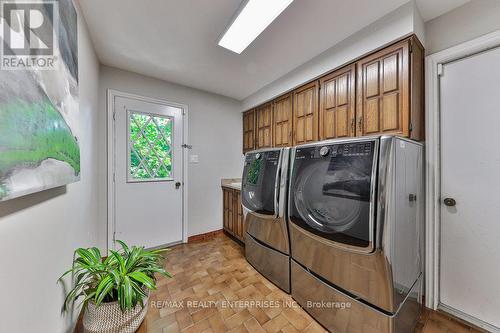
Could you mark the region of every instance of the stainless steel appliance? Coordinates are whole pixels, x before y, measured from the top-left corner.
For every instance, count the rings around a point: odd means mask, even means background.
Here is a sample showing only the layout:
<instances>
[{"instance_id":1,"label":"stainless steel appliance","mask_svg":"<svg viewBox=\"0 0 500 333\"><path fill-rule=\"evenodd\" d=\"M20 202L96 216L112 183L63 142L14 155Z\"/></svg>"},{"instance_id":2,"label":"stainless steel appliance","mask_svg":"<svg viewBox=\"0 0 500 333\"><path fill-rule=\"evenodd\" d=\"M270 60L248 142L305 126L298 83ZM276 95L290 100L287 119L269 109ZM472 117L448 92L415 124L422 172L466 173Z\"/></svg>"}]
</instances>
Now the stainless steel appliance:
<instances>
[{"instance_id":1,"label":"stainless steel appliance","mask_svg":"<svg viewBox=\"0 0 500 333\"><path fill-rule=\"evenodd\" d=\"M393 136L328 141L298 146L292 150L289 198L289 219L291 254L291 295L317 320L325 327L334 332L399 332L412 332L419 313L422 275L423 207L423 146L419 143Z\"/></svg>"},{"instance_id":2,"label":"stainless steel appliance","mask_svg":"<svg viewBox=\"0 0 500 333\"><path fill-rule=\"evenodd\" d=\"M286 210L289 152L288 147L278 149L268 149L253 151L246 154L242 182L242 204L246 231L245 236L245 251L247 260L262 274L286 292L290 292L290 259L289 238L286 220Z\"/></svg>"}]
</instances>

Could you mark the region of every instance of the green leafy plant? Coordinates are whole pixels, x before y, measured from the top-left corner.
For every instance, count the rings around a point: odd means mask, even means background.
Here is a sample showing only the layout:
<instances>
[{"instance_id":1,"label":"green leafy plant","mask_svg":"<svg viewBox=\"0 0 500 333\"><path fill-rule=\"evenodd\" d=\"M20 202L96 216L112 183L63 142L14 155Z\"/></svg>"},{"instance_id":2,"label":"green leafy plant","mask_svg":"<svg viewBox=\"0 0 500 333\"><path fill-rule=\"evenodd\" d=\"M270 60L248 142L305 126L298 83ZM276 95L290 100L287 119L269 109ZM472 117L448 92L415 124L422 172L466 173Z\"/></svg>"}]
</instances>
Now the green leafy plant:
<instances>
[{"instance_id":1,"label":"green leafy plant","mask_svg":"<svg viewBox=\"0 0 500 333\"><path fill-rule=\"evenodd\" d=\"M120 251L110 250L108 258L103 258L98 248L80 248L76 250L72 268L65 272L59 279L60 281L71 272L74 280L74 287L68 292L62 309L66 311L69 305L82 297L84 306L88 301L94 301L97 307L103 303L117 301L122 311L130 310L138 304L144 307L144 301L148 296L148 291L156 289L156 274L167 277L172 277L163 267L163 257L161 253L167 250L147 250L142 247L134 246L130 248L122 241L117 241L121 247Z\"/></svg>"}]
</instances>

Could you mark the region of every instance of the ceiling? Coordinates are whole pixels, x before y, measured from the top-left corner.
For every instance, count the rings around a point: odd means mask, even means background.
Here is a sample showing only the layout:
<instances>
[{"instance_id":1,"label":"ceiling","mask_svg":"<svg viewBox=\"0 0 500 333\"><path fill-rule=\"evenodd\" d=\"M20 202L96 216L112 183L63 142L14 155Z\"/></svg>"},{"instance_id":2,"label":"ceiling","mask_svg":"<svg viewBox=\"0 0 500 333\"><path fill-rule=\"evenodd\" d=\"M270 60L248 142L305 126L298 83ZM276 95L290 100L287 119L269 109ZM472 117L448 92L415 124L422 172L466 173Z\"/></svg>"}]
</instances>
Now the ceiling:
<instances>
[{"instance_id":1,"label":"ceiling","mask_svg":"<svg viewBox=\"0 0 500 333\"><path fill-rule=\"evenodd\" d=\"M439 16L460 6L472 0L417 0L417 6L419 10L424 21L428 21Z\"/></svg>"},{"instance_id":2,"label":"ceiling","mask_svg":"<svg viewBox=\"0 0 500 333\"><path fill-rule=\"evenodd\" d=\"M409 0L295 0L240 56L218 46L217 42L242 0L166 0L148 1L126 0L85 0L80 2L99 59L103 64L241 100L319 54L364 27L375 21ZM432 18L467 0L418 0L419 8L425 19Z\"/></svg>"}]
</instances>

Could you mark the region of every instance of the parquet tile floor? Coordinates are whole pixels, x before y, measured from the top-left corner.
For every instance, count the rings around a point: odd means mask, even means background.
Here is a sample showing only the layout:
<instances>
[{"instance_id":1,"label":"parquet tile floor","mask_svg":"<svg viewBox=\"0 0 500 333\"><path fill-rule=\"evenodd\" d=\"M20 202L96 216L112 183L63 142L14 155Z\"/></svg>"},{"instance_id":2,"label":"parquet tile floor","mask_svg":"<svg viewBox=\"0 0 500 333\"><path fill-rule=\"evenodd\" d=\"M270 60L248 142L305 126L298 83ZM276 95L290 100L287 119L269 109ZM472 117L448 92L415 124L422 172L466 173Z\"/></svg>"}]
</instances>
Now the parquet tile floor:
<instances>
[{"instance_id":1,"label":"parquet tile floor","mask_svg":"<svg viewBox=\"0 0 500 333\"><path fill-rule=\"evenodd\" d=\"M175 246L167 254L166 269L174 275L172 279L161 278L158 282L158 290L151 294L148 314L137 333L220 333L225 332L258 333L263 332L283 333L304 332L309 333L326 331L303 310L294 304L293 299L259 274L245 259L243 248L225 235L219 235L212 239ZM432 311L425 311L415 333L477 333L478 331L440 313Z\"/></svg>"},{"instance_id":2,"label":"parquet tile floor","mask_svg":"<svg viewBox=\"0 0 500 333\"><path fill-rule=\"evenodd\" d=\"M226 236L222 235L209 240L174 247L167 254L166 267L173 275L173 279L161 279L158 283L158 290L150 297L150 308L145 322L148 333L184 332L188 333L251 332L324 332L324 329L299 307L294 306L292 298L263 277L245 260L243 248Z\"/></svg>"}]
</instances>

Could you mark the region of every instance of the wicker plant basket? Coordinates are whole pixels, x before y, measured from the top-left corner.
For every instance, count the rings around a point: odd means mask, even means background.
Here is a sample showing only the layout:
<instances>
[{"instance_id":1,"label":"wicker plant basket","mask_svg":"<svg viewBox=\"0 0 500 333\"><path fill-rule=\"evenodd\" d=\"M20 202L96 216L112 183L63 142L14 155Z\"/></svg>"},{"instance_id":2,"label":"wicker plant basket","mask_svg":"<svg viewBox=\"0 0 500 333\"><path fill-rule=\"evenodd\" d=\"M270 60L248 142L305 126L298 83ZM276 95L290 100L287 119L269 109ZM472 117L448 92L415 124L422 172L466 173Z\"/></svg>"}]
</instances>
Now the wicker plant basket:
<instances>
[{"instance_id":1,"label":"wicker plant basket","mask_svg":"<svg viewBox=\"0 0 500 333\"><path fill-rule=\"evenodd\" d=\"M144 300L144 308L139 303L134 309L124 312L122 312L117 302L103 303L98 307L96 309L95 302L89 301L83 316L84 333L135 333L144 319L148 309L148 298Z\"/></svg>"}]
</instances>

